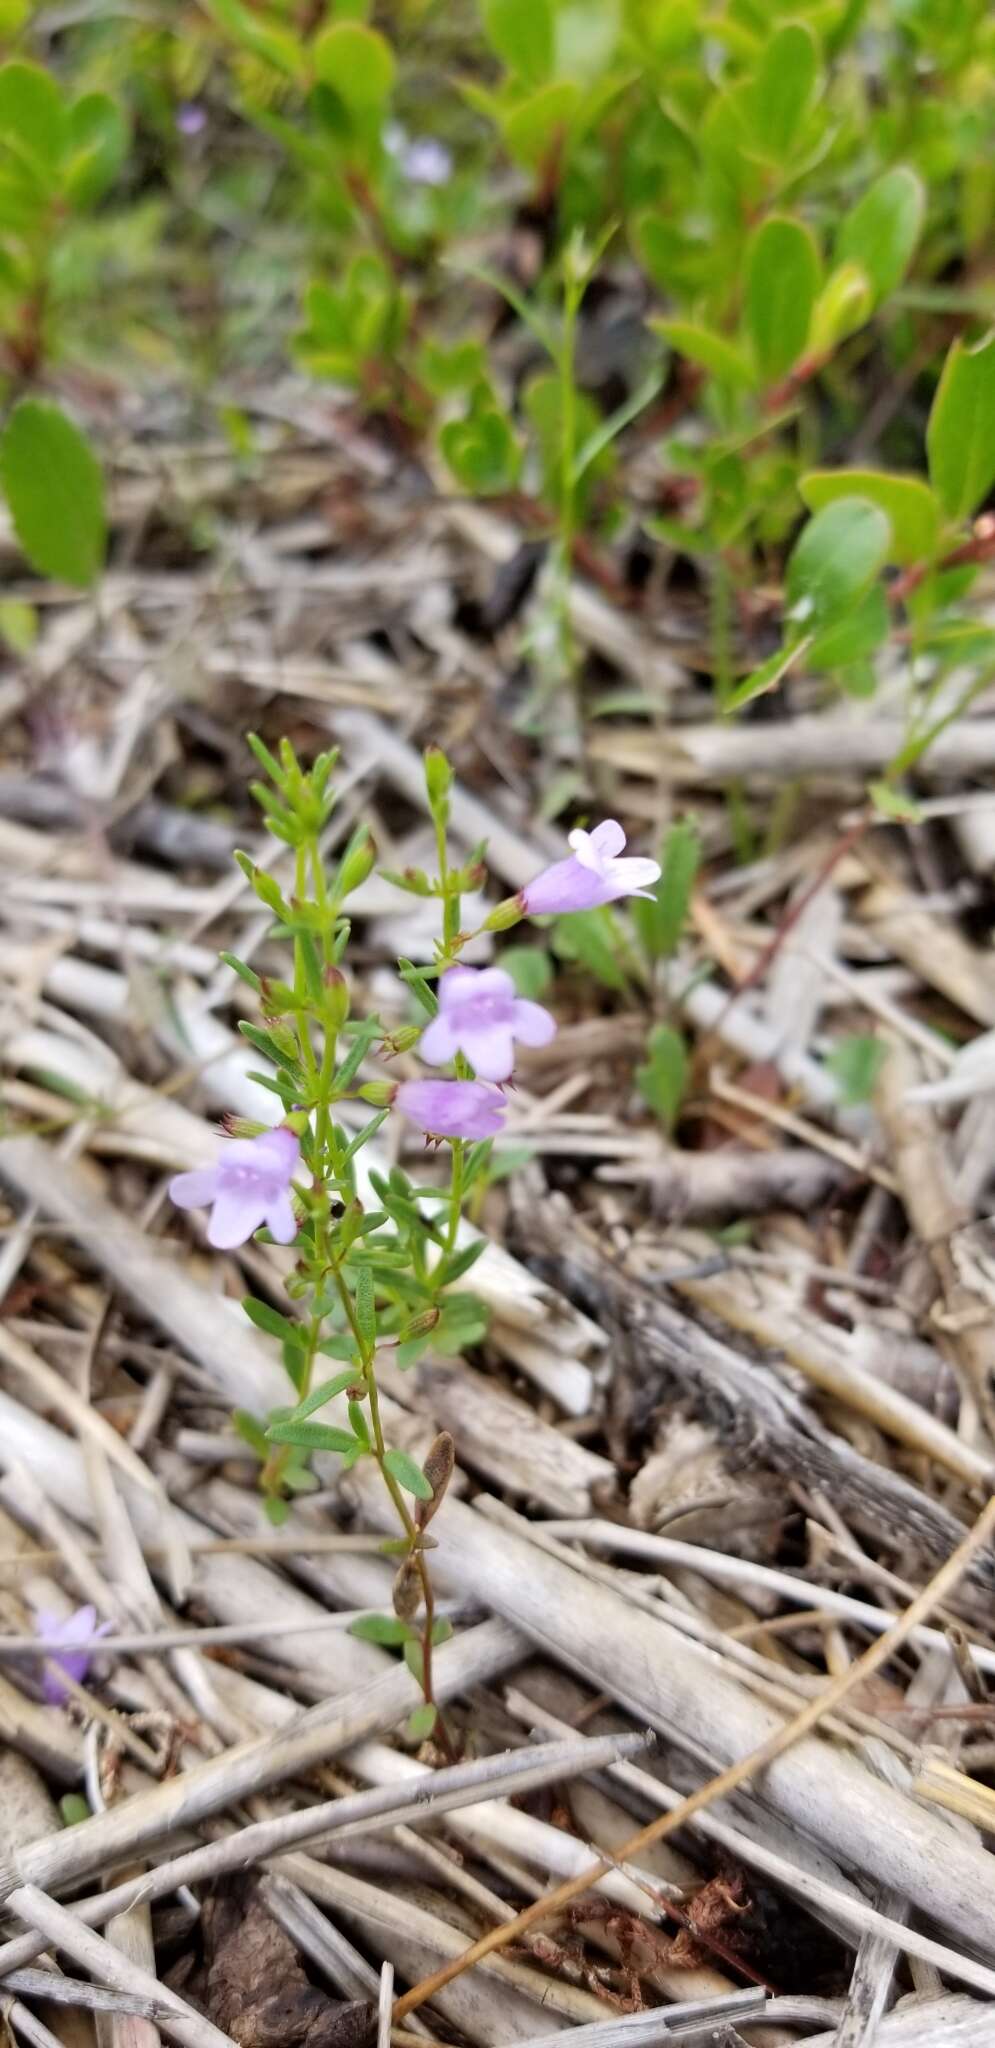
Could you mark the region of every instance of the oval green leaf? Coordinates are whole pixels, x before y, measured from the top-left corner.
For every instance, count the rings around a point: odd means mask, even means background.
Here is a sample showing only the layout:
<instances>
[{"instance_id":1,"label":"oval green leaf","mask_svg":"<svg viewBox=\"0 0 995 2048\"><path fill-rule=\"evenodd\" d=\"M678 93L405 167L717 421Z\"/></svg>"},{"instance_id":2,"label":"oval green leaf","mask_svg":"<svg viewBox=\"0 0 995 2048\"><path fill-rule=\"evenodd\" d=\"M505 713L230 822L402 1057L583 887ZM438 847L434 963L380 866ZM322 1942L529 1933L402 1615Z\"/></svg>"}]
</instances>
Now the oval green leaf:
<instances>
[{"instance_id":1,"label":"oval green leaf","mask_svg":"<svg viewBox=\"0 0 995 2048\"><path fill-rule=\"evenodd\" d=\"M384 105L393 87L396 65L390 46L379 32L358 22L340 21L324 31L315 41L313 57L316 80L332 88L349 109L356 113L369 113Z\"/></svg>"},{"instance_id":2,"label":"oval green leaf","mask_svg":"<svg viewBox=\"0 0 995 2048\"><path fill-rule=\"evenodd\" d=\"M867 590L888 557L891 544L890 522L884 512L866 498L850 496L835 500L814 515L800 535L789 561L786 582L787 607L798 624L819 628L835 623Z\"/></svg>"},{"instance_id":3,"label":"oval green leaf","mask_svg":"<svg viewBox=\"0 0 995 2048\"><path fill-rule=\"evenodd\" d=\"M854 262L869 277L877 303L896 288L906 272L920 237L925 210L925 190L919 177L909 166L899 165L880 176L844 218L835 243L838 263Z\"/></svg>"},{"instance_id":4,"label":"oval green leaf","mask_svg":"<svg viewBox=\"0 0 995 2048\"><path fill-rule=\"evenodd\" d=\"M747 263L745 295L746 326L763 381L773 381L784 376L798 360L807 342L812 311L820 285L821 267L816 242L810 230L791 217L771 216L761 225L751 242Z\"/></svg>"},{"instance_id":5,"label":"oval green leaf","mask_svg":"<svg viewBox=\"0 0 995 2048\"><path fill-rule=\"evenodd\" d=\"M889 519L892 531L891 560L903 566L931 560L936 550L940 525L940 507L934 494L924 480L914 476L854 468L850 469L809 471L800 481L799 488L805 504L814 512L841 497L859 496L877 505Z\"/></svg>"},{"instance_id":6,"label":"oval green leaf","mask_svg":"<svg viewBox=\"0 0 995 2048\"><path fill-rule=\"evenodd\" d=\"M15 407L0 439L0 478L19 542L32 565L40 574L85 588L92 584L103 565L106 543L103 473L84 435L58 407L46 401L24 400Z\"/></svg>"},{"instance_id":7,"label":"oval green leaf","mask_svg":"<svg viewBox=\"0 0 995 2048\"><path fill-rule=\"evenodd\" d=\"M385 1453L383 1463L385 1469L398 1485L418 1499L427 1500L432 1499L432 1488L424 1473L414 1459L400 1449L390 1449Z\"/></svg>"}]
</instances>

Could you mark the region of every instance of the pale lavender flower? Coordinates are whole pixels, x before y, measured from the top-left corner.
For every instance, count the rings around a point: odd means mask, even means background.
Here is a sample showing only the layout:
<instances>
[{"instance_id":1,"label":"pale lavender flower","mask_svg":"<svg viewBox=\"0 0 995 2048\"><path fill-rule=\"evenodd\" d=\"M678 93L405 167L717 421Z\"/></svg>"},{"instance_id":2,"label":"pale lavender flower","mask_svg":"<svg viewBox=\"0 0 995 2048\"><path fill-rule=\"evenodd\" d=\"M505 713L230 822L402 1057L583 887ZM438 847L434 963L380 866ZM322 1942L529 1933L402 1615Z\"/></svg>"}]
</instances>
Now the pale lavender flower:
<instances>
[{"instance_id":1,"label":"pale lavender flower","mask_svg":"<svg viewBox=\"0 0 995 2048\"><path fill-rule=\"evenodd\" d=\"M210 1245L226 1250L245 1243L264 1223L277 1243L291 1244L298 1230L290 1196L291 1181L299 1161L299 1140L285 1125L266 1131L255 1138L228 1140L216 1165L175 1176L169 1187L170 1198L181 1208L188 1209L212 1205L212 1213L207 1235Z\"/></svg>"},{"instance_id":2,"label":"pale lavender flower","mask_svg":"<svg viewBox=\"0 0 995 2048\"><path fill-rule=\"evenodd\" d=\"M589 833L579 829L570 833L568 840L572 855L546 869L520 892L519 901L527 915L560 914L590 909L608 904L628 895L649 896L649 886L660 880L661 866L654 860L643 857L620 857L627 840L620 823L607 819Z\"/></svg>"},{"instance_id":3,"label":"pale lavender flower","mask_svg":"<svg viewBox=\"0 0 995 2048\"><path fill-rule=\"evenodd\" d=\"M93 1605L84 1605L65 1620L48 1610L39 1610L35 1615L35 1628L40 1643L50 1653L42 1674L42 1689L47 1703L60 1705L70 1696L58 1676L59 1670L78 1684L85 1683L92 1654L99 1639L109 1631L112 1624L108 1621L97 1624L97 1611Z\"/></svg>"},{"instance_id":4,"label":"pale lavender flower","mask_svg":"<svg viewBox=\"0 0 995 2048\"><path fill-rule=\"evenodd\" d=\"M448 183L453 171L452 155L446 146L433 137L410 137L399 123L389 123L385 132L384 140L386 148L412 183L440 187Z\"/></svg>"},{"instance_id":5,"label":"pale lavender flower","mask_svg":"<svg viewBox=\"0 0 995 2048\"><path fill-rule=\"evenodd\" d=\"M423 1032L419 1049L422 1056L431 1065L443 1065L461 1051L483 1081L499 1082L508 1078L514 1069L514 1040L533 1047L549 1044L557 1029L554 1017L538 1003L518 996L511 976L500 968L477 969L454 965L441 976L438 989L439 1011Z\"/></svg>"},{"instance_id":6,"label":"pale lavender flower","mask_svg":"<svg viewBox=\"0 0 995 2048\"><path fill-rule=\"evenodd\" d=\"M207 117L205 109L196 102L184 102L178 107L175 118L176 130L186 138L193 138L202 133L206 125Z\"/></svg>"},{"instance_id":7,"label":"pale lavender flower","mask_svg":"<svg viewBox=\"0 0 995 2048\"><path fill-rule=\"evenodd\" d=\"M394 1106L430 1136L440 1138L488 1139L501 1131L505 1112L504 1100L497 1089L476 1081L442 1080L407 1081L399 1085L393 1098Z\"/></svg>"}]
</instances>

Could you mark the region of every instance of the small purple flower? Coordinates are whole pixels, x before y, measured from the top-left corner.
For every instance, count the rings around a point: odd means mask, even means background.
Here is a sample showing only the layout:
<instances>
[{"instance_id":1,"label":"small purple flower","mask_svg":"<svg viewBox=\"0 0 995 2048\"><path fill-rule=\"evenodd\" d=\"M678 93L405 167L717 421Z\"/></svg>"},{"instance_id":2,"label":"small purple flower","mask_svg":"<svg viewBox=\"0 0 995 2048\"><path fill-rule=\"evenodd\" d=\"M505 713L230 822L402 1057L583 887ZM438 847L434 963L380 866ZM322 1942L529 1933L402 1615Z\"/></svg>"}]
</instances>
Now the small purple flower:
<instances>
[{"instance_id":1,"label":"small purple flower","mask_svg":"<svg viewBox=\"0 0 995 2048\"><path fill-rule=\"evenodd\" d=\"M502 1128L505 1111L504 1100L497 1089L476 1081L442 1080L407 1081L399 1085L393 1098L394 1106L430 1136L438 1138L480 1140L494 1137Z\"/></svg>"},{"instance_id":2,"label":"small purple flower","mask_svg":"<svg viewBox=\"0 0 995 2048\"><path fill-rule=\"evenodd\" d=\"M514 1069L514 1040L533 1046L549 1044L557 1029L553 1016L536 1002L518 996L511 976L498 967L479 970L464 966L452 966L441 977L438 990L439 1012L424 1030L418 1050L429 1064L441 1066L461 1051L483 1081L499 1082L508 1078Z\"/></svg>"},{"instance_id":3,"label":"small purple flower","mask_svg":"<svg viewBox=\"0 0 995 2048\"><path fill-rule=\"evenodd\" d=\"M177 1175L169 1184L171 1200L185 1210L213 1204L207 1240L214 1248L229 1249L245 1243L264 1222L277 1243L291 1244L298 1228L290 1197L290 1185L300 1157L298 1138L283 1125L251 1139L229 1140L217 1165Z\"/></svg>"},{"instance_id":4,"label":"small purple flower","mask_svg":"<svg viewBox=\"0 0 995 2048\"><path fill-rule=\"evenodd\" d=\"M42 1674L42 1686L45 1699L49 1704L59 1705L70 1696L58 1677L58 1670L80 1685L86 1680L92 1654L97 1641L111 1629L111 1621L97 1623L97 1611L93 1605L84 1605L64 1620L50 1611L40 1609L35 1616L35 1628L41 1645L51 1652Z\"/></svg>"},{"instance_id":5,"label":"small purple flower","mask_svg":"<svg viewBox=\"0 0 995 2048\"><path fill-rule=\"evenodd\" d=\"M206 126L207 118L205 109L196 102L184 102L178 107L175 117L175 125L178 132L189 139L201 134Z\"/></svg>"},{"instance_id":6,"label":"small purple flower","mask_svg":"<svg viewBox=\"0 0 995 2048\"><path fill-rule=\"evenodd\" d=\"M433 137L409 137L400 124L390 123L384 137L387 150L396 160L400 168L412 183L440 187L448 183L453 171L453 158L446 146Z\"/></svg>"},{"instance_id":7,"label":"small purple flower","mask_svg":"<svg viewBox=\"0 0 995 2048\"><path fill-rule=\"evenodd\" d=\"M658 882L662 869L656 861L642 857L620 858L627 839L619 822L606 819L589 834L579 829L569 833L572 856L547 868L520 892L519 900L527 915L560 914L596 908L632 894L648 896L648 886Z\"/></svg>"}]
</instances>

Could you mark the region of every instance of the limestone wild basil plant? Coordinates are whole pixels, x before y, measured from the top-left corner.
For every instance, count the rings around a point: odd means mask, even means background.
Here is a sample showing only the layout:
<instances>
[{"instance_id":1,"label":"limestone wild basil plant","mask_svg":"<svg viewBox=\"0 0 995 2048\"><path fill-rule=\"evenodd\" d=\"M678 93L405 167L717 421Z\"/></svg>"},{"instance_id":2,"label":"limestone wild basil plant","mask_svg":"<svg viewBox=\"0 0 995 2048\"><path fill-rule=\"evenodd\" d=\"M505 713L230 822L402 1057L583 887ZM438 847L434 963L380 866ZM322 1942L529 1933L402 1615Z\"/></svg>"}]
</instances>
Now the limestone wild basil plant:
<instances>
[{"instance_id":1,"label":"limestone wild basil plant","mask_svg":"<svg viewBox=\"0 0 995 2048\"><path fill-rule=\"evenodd\" d=\"M398 1562L391 1616L370 1616L354 1625L358 1634L400 1647L425 1696L408 1725L412 1740L433 1732L448 1746L433 1694L432 1655L451 1625L437 1614L427 1560L430 1524L452 1475L455 1444L443 1430L421 1463L385 1439L377 1377L377 1354L389 1352L402 1370L429 1344L450 1355L479 1340L486 1326L482 1305L460 1287L484 1248L484 1240L460 1231L464 1203L485 1171L492 1141L503 1127L517 1044L546 1045L557 1029L550 1011L520 995L501 966L463 966L462 898L483 881L482 846L464 864L453 864L447 839L451 769L438 749L425 756L426 789L436 840L436 874L412 870L388 876L400 889L439 902L441 930L432 963L422 968L402 958L398 969L425 1021L389 1030L375 1014L353 1015L346 957L350 934L347 901L371 872L376 854L365 827L354 832L334 869L327 868L323 842L334 805L335 752L324 753L306 770L286 740L275 759L255 737L249 743L268 780L253 786L272 834L286 846L287 883L240 855L239 864L293 959L287 980L264 976L230 953L222 956L253 993L261 1022L242 1021L240 1029L269 1065L254 1077L274 1096L283 1114L272 1128L237 1120L214 1166L177 1175L169 1191L181 1208L210 1207L209 1243L230 1250L254 1236L293 1248L294 1262L285 1282L291 1313L251 1296L242 1304L252 1323L278 1341L294 1401L262 1418L239 1410L236 1425L258 1456L267 1511L274 1523L286 1519L289 1496L317 1488L312 1455L334 1453L346 1472L365 1459L375 1464L396 1512L400 1532L383 1546ZM621 857L622 827L608 821L570 839L573 852L491 913L482 930L503 931L527 915L609 902L654 883L661 873L656 861ZM417 1185L399 1168L379 1165L373 1143L385 1118L400 1114L445 1151L449 1171L440 1185ZM394 1081L375 1074L374 1063L416 1050L433 1075Z\"/></svg>"}]
</instances>

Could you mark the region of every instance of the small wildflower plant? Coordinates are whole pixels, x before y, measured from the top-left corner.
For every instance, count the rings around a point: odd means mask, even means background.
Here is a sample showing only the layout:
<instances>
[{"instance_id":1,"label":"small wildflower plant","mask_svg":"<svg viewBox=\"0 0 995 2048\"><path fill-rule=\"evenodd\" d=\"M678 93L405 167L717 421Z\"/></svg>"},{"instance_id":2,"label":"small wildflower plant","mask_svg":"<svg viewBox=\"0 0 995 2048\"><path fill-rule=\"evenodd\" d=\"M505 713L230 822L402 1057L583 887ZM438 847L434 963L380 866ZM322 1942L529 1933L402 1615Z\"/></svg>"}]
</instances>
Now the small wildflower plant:
<instances>
[{"instance_id":1,"label":"small wildflower plant","mask_svg":"<svg viewBox=\"0 0 995 2048\"><path fill-rule=\"evenodd\" d=\"M176 1176L169 1191L180 1208L210 1208L209 1243L230 1250L253 1236L292 1247L295 1262L286 1280L290 1314L250 1295L242 1305L254 1326L278 1341L293 1400L262 1419L239 1410L236 1425L259 1457L267 1513L276 1524L287 1518L289 1496L316 1488L312 1454L335 1452L346 1472L365 1459L375 1464L397 1514L398 1534L383 1546L398 1562L391 1616L372 1616L355 1625L359 1634L400 1647L425 1696L409 1723L410 1738L447 1737L434 1699L431 1658L452 1625L437 1615L428 1565L431 1523L451 1478L456 1450L448 1431L438 1434L422 1463L386 1441L377 1378L377 1355L388 1350L403 1370L431 1343L452 1354L479 1340L487 1324L481 1304L463 1286L485 1244L460 1230L464 1206L486 1175L492 1141L502 1130L518 1044L544 1045L554 1037L556 1020L540 1003L520 996L510 975L497 965L478 970L463 964L462 898L483 881L482 847L463 864L454 864L447 841L452 770L438 749L425 754L425 782L436 842L436 874L412 870L388 876L402 890L438 902L441 928L432 963L398 962L422 1021L388 1030L376 1014L354 1014L347 965L350 898L373 869L376 851L364 826L355 831L334 868L328 869L322 847L334 804L335 752L324 753L306 770L286 740L275 758L255 737L249 742L266 778L253 786L271 832L293 853L291 887L242 854L238 862L292 958L286 981L262 975L232 954L222 956L253 993L261 1022L242 1021L241 1031L271 1066L254 1077L275 1096L279 1119L269 1128L240 1123L213 1166ZM660 878L656 861L620 858L622 829L609 820L590 835L575 835L575 853L493 910L482 930L506 931L538 906L566 911L617 898ZM443 1149L449 1170L441 1185L420 1186L397 1166L384 1171L362 1155L389 1116L399 1114ZM374 1052L383 1060L416 1051L432 1073L394 1081L368 1075Z\"/></svg>"}]
</instances>

